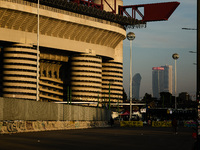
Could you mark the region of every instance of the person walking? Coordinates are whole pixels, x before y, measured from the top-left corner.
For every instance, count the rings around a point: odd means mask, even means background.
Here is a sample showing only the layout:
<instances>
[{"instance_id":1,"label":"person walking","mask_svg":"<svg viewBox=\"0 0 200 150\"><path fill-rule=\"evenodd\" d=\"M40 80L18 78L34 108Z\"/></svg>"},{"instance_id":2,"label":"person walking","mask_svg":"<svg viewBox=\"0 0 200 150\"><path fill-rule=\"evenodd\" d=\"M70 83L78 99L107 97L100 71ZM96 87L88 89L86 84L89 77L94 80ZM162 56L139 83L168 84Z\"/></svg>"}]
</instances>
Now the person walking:
<instances>
[{"instance_id":1,"label":"person walking","mask_svg":"<svg viewBox=\"0 0 200 150\"><path fill-rule=\"evenodd\" d=\"M114 120L111 116L110 121L111 128L114 124Z\"/></svg>"},{"instance_id":2,"label":"person walking","mask_svg":"<svg viewBox=\"0 0 200 150\"><path fill-rule=\"evenodd\" d=\"M176 118L173 118L172 123L173 130L175 134L178 134L177 130L178 124Z\"/></svg>"}]
</instances>

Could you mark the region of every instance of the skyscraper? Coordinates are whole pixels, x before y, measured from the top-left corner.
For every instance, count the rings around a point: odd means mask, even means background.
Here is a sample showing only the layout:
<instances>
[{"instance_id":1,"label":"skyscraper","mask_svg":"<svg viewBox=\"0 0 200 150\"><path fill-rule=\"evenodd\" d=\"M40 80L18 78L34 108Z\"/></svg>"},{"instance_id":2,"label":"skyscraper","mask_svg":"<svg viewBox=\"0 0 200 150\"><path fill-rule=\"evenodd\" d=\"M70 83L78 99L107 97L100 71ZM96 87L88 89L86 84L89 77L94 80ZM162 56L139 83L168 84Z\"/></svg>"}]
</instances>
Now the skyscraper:
<instances>
[{"instance_id":1,"label":"skyscraper","mask_svg":"<svg viewBox=\"0 0 200 150\"><path fill-rule=\"evenodd\" d=\"M133 98L138 100L140 96L139 94L140 92L140 87L141 79L141 75L138 73L136 73L133 77L132 85L133 89L132 88Z\"/></svg>"},{"instance_id":2,"label":"skyscraper","mask_svg":"<svg viewBox=\"0 0 200 150\"><path fill-rule=\"evenodd\" d=\"M153 97L159 98L160 91L161 92L167 92L172 93L172 66L170 65L164 65L166 66L157 67L153 67L152 70L152 85L153 93Z\"/></svg>"},{"instance_id":3,"label":"skyscraper","mask_svg":"<svg viewBox=\"0 0 200 150\"><path fill-rule=\"evenodd\" d=\"M166 65L164 66L160 66L164 68L164 88L163 92L168 92L172 94L172 78L173 80L172 75L172 66L170 65Z\"/></svg>"},{"instance_id":4,"label":"skyscraper","mask_svg":"<svg viewBox=\"0 0 200 150\"><path fill-rule=\"evenodd\" d=\"M164 72L164 68L162 67L153 67L152 70L152 85L153 93L153 97L159 98L159 94L162 90L163 92L164 87L163 86Z\"/></svg>"}]
</instances>

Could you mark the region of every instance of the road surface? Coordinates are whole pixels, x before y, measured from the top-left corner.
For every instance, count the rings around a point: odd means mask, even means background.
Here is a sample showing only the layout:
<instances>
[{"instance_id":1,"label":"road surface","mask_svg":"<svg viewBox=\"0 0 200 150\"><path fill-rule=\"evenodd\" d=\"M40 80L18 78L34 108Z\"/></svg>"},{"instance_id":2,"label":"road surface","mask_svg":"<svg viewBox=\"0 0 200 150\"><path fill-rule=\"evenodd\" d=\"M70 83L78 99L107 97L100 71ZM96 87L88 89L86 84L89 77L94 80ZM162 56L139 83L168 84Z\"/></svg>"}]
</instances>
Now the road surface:
<instances>
[{"instance_id":1,"label":"road surface","mask_svg":"<svg viewBox=\"0 0 200 150\"><path fill-rule=\"evenodd\" d=\"M50 131L41 132L21 133L10 134L4 135L0 135L0 150L79 150L83 149L96 150L109 150L118 149L129 150L127 149L136 150L191 150L194 140L192 137L193 130L189 128L179 128L179 132L178 135L174 134L171 128L155 128L151 127L131 128L126 128L114 127L112 128L103 128L81 129L70 130Z\"/></svg>"}]
</instances>

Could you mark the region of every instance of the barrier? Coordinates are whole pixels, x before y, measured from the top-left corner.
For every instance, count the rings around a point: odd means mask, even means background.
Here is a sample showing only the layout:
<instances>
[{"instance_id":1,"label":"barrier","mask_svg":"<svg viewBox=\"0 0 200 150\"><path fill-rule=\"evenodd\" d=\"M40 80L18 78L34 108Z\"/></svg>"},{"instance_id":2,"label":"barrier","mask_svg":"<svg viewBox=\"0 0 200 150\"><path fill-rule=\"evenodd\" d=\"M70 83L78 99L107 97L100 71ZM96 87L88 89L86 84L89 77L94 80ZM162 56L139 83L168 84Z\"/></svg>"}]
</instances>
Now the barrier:
<instances>
[{"instance_id":1,"label":"barrier","mask_svg":"<svg viewBox=\"0 0 200 150\"><path fill-rule=\"evenodd\" d=\"M190 127L190 128L198 126L195 124L197 123L192 120L188 120L190 121L185 121L184 123L184 127Z\"/></svg>"},{"instance_id":2,"label":"barrier","mask_svg":"<svg viewBox=\"0 0 200 150\"><path fill-rule=\"evenodd\" d=\"M170 121L152 121L152 127L172 127L172 122Z\"/></svg>"},{"instance_id":3,"label":"barrier","mask_svg":"<svg viewBox=\"0 0 200 150\"><path fill-rule=\"evenodd\" d=\"M120 124L121 127L143 127L143 122L141 121L121 121Z\"/></svg>"},{"instance_id":4,"label":"barrier","mask_svg":"<svg viewBox=\"0 0 200 150\"><path fill-rule=\"evenodd\" d=\"M80 129L98 127L107 127L109 126L107 121L2 121L4 122L0 122L0 134L12 133L25 132L45 131L53 130L57 130L74 129Z\"/></svg>"},{"instance_id":5,"label":"barrier","mask_svg":"<svg viewBox=\"0 0 200 150\"><path fill-rule=\"evenodd\" d=\"M77 106L73 105L62 104L58 104L50 102L41 102L25 100L9 98L4 98L0 97L0 121L7 120L15 120L34 121L38 120L49 121L49 120L56 121L78 121L76 120L83 121L106 121L110 120L111 112L110 110L105 109L101 108ZM35 128L39 128L37 124L34 124Z\"/></svg>"},{"instance_id":6,"label":"barrier","mask_svg":"<svg viewBox=\"0 0 200 150\"><path fill-rule=\"evenodd\" d=\"M100 127L108 127L108 120L110 120L111 112L112 111L101 108L87 107L71 105L63 104L59 104L48 102L42 102L23 100L11 98L4 98L0 97L0 134L3 133L29 132L38 131L56 130L73 129L85 128Z\"/></svg>"}]
</instances>

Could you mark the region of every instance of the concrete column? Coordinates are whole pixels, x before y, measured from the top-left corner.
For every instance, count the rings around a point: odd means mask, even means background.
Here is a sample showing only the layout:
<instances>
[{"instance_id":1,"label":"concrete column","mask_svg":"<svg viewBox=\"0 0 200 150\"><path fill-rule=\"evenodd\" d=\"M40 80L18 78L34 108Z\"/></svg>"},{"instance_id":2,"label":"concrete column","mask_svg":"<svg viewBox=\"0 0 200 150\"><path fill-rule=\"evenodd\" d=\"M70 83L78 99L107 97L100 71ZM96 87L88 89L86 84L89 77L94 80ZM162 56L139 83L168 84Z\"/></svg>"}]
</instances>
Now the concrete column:
<instances>
[{"instance_id":1,"label":"concrete column","mask_svg":"<svg viewBox=\"0 0 200 150\"><path fill-rule=\"evenodd\" d=\"M123 98L123 42L122 40L115 49L115 53L114 60L104 60L102 64L102 96L105 100L107 103L109 100L109 87L110 89L110 101L113 102L119 102L117 101L122 102Z\"/></svg>"},{"instance_id":2,"label":"concrete column","mask_svg":"<svg viewBox=\"0 0 200 150\"><path fill-rule=\"evenodd\" d=\"M4 96L3 95L3 90L2 92L3 86L3 50L4 49L0 48L0 97Z\"/></svg>"},{"instance_id":3,"label":"concrete column","mask_svg":"<svg viewBox=\"0 0 200 150\"><path fill-rule=\"evenodd\" d=\"M101 94L102 74L102 61L101 57L90 54L84 54L80 55L75 55L71 57L71 80L72 100L75 101L98 101L98 97L100 101Z\"/></svg>"},{"instance_id":4,"label":"concrete column","mask_svg":"<svg viewBox=\"0 0 200 150\"><path fill-rule=\"evenodd\" d=\"M32 45L19 44L15 44L15 45L8 46L4 48L3 53L4 57L3 62L3 97L16 98L32 100L36 100L36 81L37 65L36 67L37 59L37 53L36 49L32 47Z\"/></svg>"}]
</instances>

